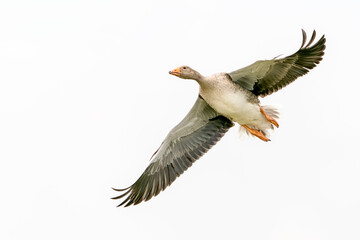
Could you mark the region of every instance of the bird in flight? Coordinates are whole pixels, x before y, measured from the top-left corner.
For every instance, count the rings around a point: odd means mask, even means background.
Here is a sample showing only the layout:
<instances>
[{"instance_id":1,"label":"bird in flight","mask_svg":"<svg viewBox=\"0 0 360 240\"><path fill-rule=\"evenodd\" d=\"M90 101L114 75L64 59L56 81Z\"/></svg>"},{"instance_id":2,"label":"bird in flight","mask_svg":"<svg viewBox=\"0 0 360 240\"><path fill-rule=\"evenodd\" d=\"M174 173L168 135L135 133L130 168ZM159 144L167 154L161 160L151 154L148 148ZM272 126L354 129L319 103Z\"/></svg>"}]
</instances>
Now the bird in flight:
<instances>
[{"instance_id":1,"label":"bird in flight","mask_svg":"<svg viewBox=\"0 0 360 240\"><path fill-rule=\"evenodd\" d=\"M241 69L228 73L219 73L209 76L204 76L187 66L181 66L169 72L171 74L180 78L195 80L200 86L199 95L194 105L184 119L170 131L158 149L151 158L151 162L136 182L128 188L120 189L113 189L124 193L112 199L124 199L118 206L126 206L135 205L148 200L157 195L169 185L222 138L227 131L237 123L248 133L266 142L269 141L269 130L279 126L277 122L278 113L274 107L260 105L259 97L264 97L273 93L286 86L313 68L321 61L324 54L326 40L324 35L313 45L317 33L314 30L310 41L306 43L307 36L304 30L302 30L303 41L299 50L292 55L282 58L275 58L271 60L261 60Z\"/></svg>"}]
</instances>

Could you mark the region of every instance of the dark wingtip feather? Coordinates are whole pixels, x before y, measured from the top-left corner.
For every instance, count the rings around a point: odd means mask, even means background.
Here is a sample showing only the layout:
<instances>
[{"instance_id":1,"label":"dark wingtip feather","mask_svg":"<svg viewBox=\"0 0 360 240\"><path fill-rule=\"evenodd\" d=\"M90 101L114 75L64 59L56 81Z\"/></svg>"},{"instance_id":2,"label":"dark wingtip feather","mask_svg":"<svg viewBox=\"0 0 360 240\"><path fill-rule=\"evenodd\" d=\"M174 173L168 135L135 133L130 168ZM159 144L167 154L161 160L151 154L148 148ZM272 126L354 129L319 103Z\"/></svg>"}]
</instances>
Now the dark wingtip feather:
<instances>
[{"instance_id":1,"label":"dark wingtip feather","mask_svg":"<svg viewBox=\"0 0 360 240\"><path fill-rule=\"evenodd\" d=\"M316 32L317 31L313 30L313 33L310 40L306 46L303 48L306 48L310 46L313 42L316 37Z\"/></svg>"},{"instance_id":2,"label":"dark wingtip feather","mask_svg":"<svg viewBox=\"0 0 360 240\"><path fill-rule=\"evenodd\" d=\"M120 189L112 188L113 190L118 191L123 191L127 190L132 186L125 188L124 189Z\"/></svg>"},{"instance_id":3,"label":"dark wingtip feather","mask_svg":"<svg viewBox=\"0 0 360 240\"><path fill-rule=\"evenodd\" d=\"M112 199L116 200L121 198L128 194L131 190L130 188L129 190L122 194L118 196L111 198Z\"/></svg>"},{"instance_id":4,"label":"dark wingtip feather","mask_svg":"<svg viewBox=\"0 0 360 240\"><path fill-rule=\"evenodd\" d=\"M130 197L129 195L125 200L118 205L116 206L119 207L120 207L129 201ZM128 207L126 205L123 207Z\"/></svg>"},{"instance_id":5,"label":"dark wingtip feather","mask_svg":"<svg viewBox=\"0 0 360 240\"><path fill-rule=\"evenodd\" d=\"M307 38L306 31L305 33L304 29L302 29L302 34L303 38L302 43L300 49L302 49L306 42Z\"/></svg>"}]
</instances>

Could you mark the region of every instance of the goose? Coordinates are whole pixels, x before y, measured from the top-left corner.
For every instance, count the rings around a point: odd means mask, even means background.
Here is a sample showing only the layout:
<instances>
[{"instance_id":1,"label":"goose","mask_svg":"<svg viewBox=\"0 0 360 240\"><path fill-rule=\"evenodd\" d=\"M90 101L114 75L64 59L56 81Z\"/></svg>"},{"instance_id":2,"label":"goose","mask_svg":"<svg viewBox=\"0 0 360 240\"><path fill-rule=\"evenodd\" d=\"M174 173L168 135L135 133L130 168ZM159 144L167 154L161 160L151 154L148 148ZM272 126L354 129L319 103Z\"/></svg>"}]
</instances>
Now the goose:
<instances>
[{"instance_id":1,"label":"goose","mask_svg":"<svg viewBox=\"0 0 360 240\"><path fill-rule=\"evenodd\" d=\"M157 195L171 184L198 159L202 156L223 137L226 132L236 123L248 133L266 142L270 141L269 136L269 130L279 126L277 121L278 111L273 106L261 106L259 98L267 96L283 88L315 67L321 61L324 54L326 38L324 34L318 41L312 45L316 36L316 30L306 45L307 34L302 30L303 39L300 49L292 55L282 58L275 58L271 60L261 60L241 69L228 73L219 73L209 76L203 76L198 72L188 66L181 66L168 73L183 79L191 79L196 81L200 87L198 98L189 112L182 121L171 130L155 153L151 157L149 165L135 183L124 189L112 189L123 193L111 199L118 199L125 198L118 206L125 206L136 205Z\"/></svg>"}]
</instances>

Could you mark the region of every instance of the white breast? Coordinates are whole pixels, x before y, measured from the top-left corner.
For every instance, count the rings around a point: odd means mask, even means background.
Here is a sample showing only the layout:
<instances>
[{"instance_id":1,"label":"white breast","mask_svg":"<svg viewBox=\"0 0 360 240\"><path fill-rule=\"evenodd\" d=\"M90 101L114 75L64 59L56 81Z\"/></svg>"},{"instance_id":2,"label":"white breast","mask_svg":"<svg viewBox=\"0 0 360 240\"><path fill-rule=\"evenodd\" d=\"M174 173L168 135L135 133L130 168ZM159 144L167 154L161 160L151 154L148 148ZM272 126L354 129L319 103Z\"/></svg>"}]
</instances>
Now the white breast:
<instances>
[{"instance_id":1,"label":"white breast","mask_svg":"<svg viewBox=\"0 0 360 240\"><path fill-rule=\"evenodd\" d=\"M253 103L249 102L247 97L243 90L229 80L225 74L219 73L205 78L207 84L200 84L200 94L211 107L215 110L221 114L238 123L242 125L244 124L257 125L256 123L260 120L262 121L263 117L260 111L257 103Z\"/></svg>"}]
</instances>

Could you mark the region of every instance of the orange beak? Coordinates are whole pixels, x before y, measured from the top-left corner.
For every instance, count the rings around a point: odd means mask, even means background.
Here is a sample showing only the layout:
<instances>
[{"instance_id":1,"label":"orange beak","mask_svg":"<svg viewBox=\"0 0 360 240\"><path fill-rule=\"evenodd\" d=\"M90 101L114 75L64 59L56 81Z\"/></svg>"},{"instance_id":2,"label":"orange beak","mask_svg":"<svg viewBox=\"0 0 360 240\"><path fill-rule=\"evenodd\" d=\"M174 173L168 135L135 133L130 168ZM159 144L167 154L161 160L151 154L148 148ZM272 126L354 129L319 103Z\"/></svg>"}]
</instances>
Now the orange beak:
<instances>
[{"instance_id":1,"label":"orange beak","mask_svg":"<svg viewBox=\"0 0 360 240\"><path fill-rule=\"evenodd\" d=\"M181 74L180 67L177 68L171 71L169 71L169 75L170 74L177 76L180 76Z\"/></svg>"}]
</instances>

